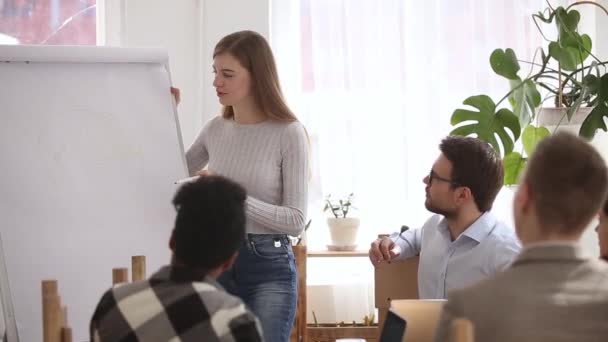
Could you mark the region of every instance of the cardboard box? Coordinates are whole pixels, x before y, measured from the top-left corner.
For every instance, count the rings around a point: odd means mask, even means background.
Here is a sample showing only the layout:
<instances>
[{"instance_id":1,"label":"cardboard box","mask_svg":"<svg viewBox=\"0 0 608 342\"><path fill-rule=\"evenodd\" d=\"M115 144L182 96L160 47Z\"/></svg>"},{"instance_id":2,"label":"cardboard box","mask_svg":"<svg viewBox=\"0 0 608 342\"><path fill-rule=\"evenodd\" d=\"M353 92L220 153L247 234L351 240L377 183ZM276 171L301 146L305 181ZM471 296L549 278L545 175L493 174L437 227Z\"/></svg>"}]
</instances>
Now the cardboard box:
<instances>
[{"instance_id":1,"label":"cardboard box","mask_svg":"<svg viewBox=\"0 0 608 342\"><path fill-rule=\"evenodd\" d=\"M417 256L401 261L393 262L389 264L383 264L375 268L374 274L375 290L375 306L378 308L388 308L392 299L418 299L418 281L417 281L419 257Z\"/></svg>"},{"instance_id":2,"label":"cardboard box","mask_svg":"<svg viewBox=\"0 0 608 342\"><path fill-rule=\"evenodd\" d=\"M390 306L391 300L398 299L418 299L418 281L417 281L419 257L415 257L406 259L402 261L393 262L389 264L383 264L375 268L374 280L375 284L375 307L378 308L378 326L382 327L387 311Z\"/></svg>"},{"instance_id":3,"label":"cardboard box","mask_svg":"<svg viewBox=\"0 0 608 342\"><path fill-rule=\"evenodd\" d=\"M390 310L405 320L407 324L403 341L432 342L434 335L445 300L392 300Z\"/></svg>"}]
</instances>

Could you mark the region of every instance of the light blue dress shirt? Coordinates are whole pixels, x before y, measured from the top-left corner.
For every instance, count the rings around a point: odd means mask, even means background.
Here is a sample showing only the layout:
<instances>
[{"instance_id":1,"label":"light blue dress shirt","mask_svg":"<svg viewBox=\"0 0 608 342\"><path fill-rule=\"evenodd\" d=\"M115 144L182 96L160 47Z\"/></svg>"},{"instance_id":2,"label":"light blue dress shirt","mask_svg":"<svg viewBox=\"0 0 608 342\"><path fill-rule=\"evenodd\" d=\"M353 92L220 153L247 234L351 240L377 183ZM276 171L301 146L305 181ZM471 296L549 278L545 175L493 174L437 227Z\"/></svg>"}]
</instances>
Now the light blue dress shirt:
<instances>
[{"instance_id":1,"label":"light blue dress shirt","mask_svg":"<svg viewBox=\"0 0 608 342\"><path fill-rule=\"evenodd\" d=\"M521 247L513 229L498 221L493 214L487 212L482 215L456 239L452 241L447 225L447 220L439 215L432 216L420 229L408 230L401 234L393 233L390 237L401 249L400 259L412 257L420 254L420 259L418 274L418 286L420 299L446 299L449 291L472 285L480 280L498 272L509 266L515 256L519 254Z\"/></svg>"}]
</instances>

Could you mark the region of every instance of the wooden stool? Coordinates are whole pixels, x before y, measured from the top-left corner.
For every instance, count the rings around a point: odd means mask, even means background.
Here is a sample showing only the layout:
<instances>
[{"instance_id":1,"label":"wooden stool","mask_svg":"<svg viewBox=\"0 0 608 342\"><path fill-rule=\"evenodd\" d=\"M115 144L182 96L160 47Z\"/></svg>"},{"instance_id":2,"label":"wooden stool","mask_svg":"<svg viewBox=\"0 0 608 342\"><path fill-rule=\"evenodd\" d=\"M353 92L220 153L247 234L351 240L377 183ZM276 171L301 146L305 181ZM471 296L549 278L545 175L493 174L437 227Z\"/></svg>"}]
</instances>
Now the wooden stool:
<instances>
[{"instance_id":1,"label":"wooden stool","mask_svg":"<svg viewBox=\"0 0 608 342\"><path fill-rule=\"evenodd\" d=\"M140 281L146 279L146 261L145 256L140 255L138 256L132 256L131 261L131 282ZM118 267L120 268L112 268L112 284L114 285L122 283L129 283L129 275L128 268Z\"/></svg>"},{"instance_id":2,"label":"wooden stool","mask_svg":"<svg viewBox=\"0 0 608 342\"><path fill-rule=\"evenodd\" d=\"M113 268L112 271L112 284L115 285L122 283L128 283L129 279L128 268Z\"/></svg>"},{"instance_id":3,"label":"wooden stool","mask_svg":"<svg viewBox=\"0 0 608 342\"><path fill-rule=\"evenodd\" d=\"M146 279L146 261L145 256L132 256L132 282L144 280Z\"/></svg>"},{"instance_id":4,"label":"wooden stool","mask_svg":"<svg viewBox=\"0 0 608 342\"><path fill-rule=\"evenodd\" d=\"M57 280L45 280L41 282L42 294L42 300L43 342L72 342L72 331L68 324L67 315L67 307L62 307L60 297L58 293L58 287Z\"/></svg>"}]
</instances>

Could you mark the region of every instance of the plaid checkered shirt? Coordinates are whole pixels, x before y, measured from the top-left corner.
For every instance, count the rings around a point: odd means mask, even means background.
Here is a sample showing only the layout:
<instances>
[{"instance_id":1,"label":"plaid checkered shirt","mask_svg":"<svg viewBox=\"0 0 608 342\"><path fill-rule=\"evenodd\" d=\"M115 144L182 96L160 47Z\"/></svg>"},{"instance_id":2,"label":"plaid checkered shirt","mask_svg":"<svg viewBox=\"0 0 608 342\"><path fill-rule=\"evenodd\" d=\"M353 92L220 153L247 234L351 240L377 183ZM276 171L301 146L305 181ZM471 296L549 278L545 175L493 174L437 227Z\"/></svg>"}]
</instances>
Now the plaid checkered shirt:
<instances>
[{"instance_id":1,"label":"plaid checkered shirt","mask_svg":"<svg viewBox=\"0 0 608 342\"><path fill-rule=\"evenodd\" d=\"M108 342L188 341L249 341L263 341L259 320L245 306L241 300L229 294L214 280L189 269L171 266L165 266L146 281L117 285L106 292L102 297L93 315L90 326L91 341Z\"/></svg>"}]
</instances>

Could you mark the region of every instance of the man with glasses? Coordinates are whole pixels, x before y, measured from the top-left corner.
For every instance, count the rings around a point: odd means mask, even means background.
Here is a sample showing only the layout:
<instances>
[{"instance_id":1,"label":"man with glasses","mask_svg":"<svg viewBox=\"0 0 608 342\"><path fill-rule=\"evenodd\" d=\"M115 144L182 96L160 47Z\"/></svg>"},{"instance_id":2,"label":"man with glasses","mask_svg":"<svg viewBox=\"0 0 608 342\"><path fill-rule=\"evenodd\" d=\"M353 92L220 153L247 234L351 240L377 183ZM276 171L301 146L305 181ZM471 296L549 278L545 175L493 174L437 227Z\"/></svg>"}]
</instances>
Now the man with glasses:
<instances>
[{"instance_id":1,"label":"man with glasses","mask_svg":"<svg viewBox=\"0 0 608 342\"><path fill-rule=\"evenodd\" d=\"M503 184L503 167L500 159L490 145L475 138L455 136L449 136L440 143L440 155L423 181L426 185L426 208L435 214L420 229L408 230L374 241L369 251L370 260L374 266L381 267L382 263L420 255L420 262L418 272L419 299L446 299L448 291L471 285L484 278L505 269L522 248L512 229L501 222L490 212L493 202Z\"/></svg>"},{"instance_id":2,"label":"man with glasses","mask_svg":"<svg viewBox=\"0 0 608 342\"><path fill-rule=\"evenodd\" d=\"M435 336L437 342L448 341L452 323L455 319L464 317L473 322L475 341L510 342L564 342L568 341L585 342L608 341L608 264L590 254L580 240L602 205L608 190L608 169L600 153L586 141L570 133L558 132L542 140L529 158L513 200L513 210L515 230L524 248L508 269L469 287L451 292L443 310Z\"/></svg>"}]
</instances>

